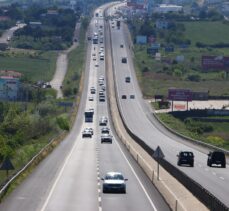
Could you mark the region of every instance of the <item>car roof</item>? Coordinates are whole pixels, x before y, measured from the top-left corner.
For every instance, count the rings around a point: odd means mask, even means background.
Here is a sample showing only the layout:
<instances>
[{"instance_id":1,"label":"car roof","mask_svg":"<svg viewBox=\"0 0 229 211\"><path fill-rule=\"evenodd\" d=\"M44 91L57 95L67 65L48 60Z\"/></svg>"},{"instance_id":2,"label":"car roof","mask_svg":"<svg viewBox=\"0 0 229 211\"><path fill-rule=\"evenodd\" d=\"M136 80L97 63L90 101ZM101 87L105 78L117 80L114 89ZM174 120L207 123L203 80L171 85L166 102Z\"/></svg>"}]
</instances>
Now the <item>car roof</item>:
<instances>
[{"instance_id":1,"label":"car roof","mask_svg":"<svg viewBox=\"0 0 229 211\"><path fill-rule=\"evenodd\" d=\"M110 176L117 175L122 175L122 173L120 172L107 172L106 175L112 175Z\"/></svg>"}]
</instances>

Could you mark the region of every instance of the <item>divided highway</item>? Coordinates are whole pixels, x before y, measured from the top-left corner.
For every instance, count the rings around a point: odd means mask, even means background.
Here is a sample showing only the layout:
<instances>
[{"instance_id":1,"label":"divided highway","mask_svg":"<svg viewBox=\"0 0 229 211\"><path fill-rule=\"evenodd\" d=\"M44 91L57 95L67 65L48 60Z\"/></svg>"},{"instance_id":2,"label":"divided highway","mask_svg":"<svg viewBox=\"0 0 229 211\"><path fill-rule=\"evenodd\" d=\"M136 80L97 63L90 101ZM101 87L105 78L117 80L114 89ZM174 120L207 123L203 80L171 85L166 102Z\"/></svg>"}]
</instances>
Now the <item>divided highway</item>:
<instances>
[{"instance_id":1,"label":"divided highway","mask_svg":"<svg viewBox=\"0 0 229 211\"><path fill-rule=\"evenodd\" d=\"M118 100L123 118L130 130L136 135L147 143L152 149L156 149L157 146L160 146L165 155L165 159L167 160L212 193L228 206L229 206L229 202L228 198L229 194L229 167L227 164L226 169L222 168L212 168L207 166L207 151L201 149L175 137L176 136L170 134L157 123L152 117L149 117L149 111L142 98L142 97L135 74L130 49L129 42L126 35L126 29L121 22L121 29L117 29L115 20L110 21L111 29L112 43L113 59L115 72L115 76L117 88ZM194 168L186 167L177 167L177 155L181 151L193 151L195 158ZM109 10L109 14L115 14L115 7ZM127 58L127 63L121 61L123 57ZM125 77L130 77L130 82L126 82ZM129 96L134 95L134 99Z\"/></svg>"},{"instance_id":2,"label":"divided highway","mask_svg":"<svg viewBox=\"0 0 229 211\"><path fill-rule=\"evenodd\" d=\"M97 79L104 77L104 85L106 85L106 69L104 60L100 60L99 52L103 46L104 55L106 60L106 48L101 40L98 44L94 44L89 40L86 67L84 88L76 121L70 133L62 143L43 161L39 165L30 176L9 195L0 205L0 210L9 211L15 211L19 210L28 211L34 210L45 211L69 211L74 210L91 211L100 210L119 211L126 210L137 211L142 210L146 211L157 210L169 210L169 208L160 195L140 168L126 150L118 139L112 127L108 111L107 97L105 91L105 102L99 100L99 92L102 88ZM102 193L102 182L100 178L110 171L115 171L122 172L125 178L128 178L127 185L126 194L122 194ZM100 38L104 35L104 26L103 11L107 4L94 12L99 16L93 18L90 24L90 33L98 33ZM105 143L101 143L100 139L102 126L99 125L99 119L103 116L108 117L108 126L113 137L113 144ZM93 123L85 122L83 112L88 109L94 109ZM82 138L82 131L88 127L93 129L94 133L91 138ZM91 94L91 87L95 87L97 93Z\"/></svg>"}]
</instances>

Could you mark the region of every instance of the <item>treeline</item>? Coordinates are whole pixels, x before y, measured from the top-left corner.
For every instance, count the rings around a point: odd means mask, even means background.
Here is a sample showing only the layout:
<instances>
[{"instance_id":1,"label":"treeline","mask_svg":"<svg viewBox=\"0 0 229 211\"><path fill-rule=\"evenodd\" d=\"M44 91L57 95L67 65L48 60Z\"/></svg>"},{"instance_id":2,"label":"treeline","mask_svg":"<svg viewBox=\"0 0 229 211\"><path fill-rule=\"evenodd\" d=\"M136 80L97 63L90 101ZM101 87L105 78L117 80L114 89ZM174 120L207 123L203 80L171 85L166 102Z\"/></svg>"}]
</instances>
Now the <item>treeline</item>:
<instances>
[{"instance_id":1,"label":"treeline","mask_svg":"<svg viewBox=\"0 0 229 211\"><path fill-rule=\"evenodd\" d=\"M223 43L223 42L212 44L208 44L200 42L196 42L196 47L201 48L209 48L207 47L212 48L228 48L229 47L229 43Z\"/></svg>"},{"instance_id":2,"label":"treeline","mask_svg":"<svg viewBox=\"0 0 229 211\"><path fill-rule=\"evenodd\" d=\"M23 103L6 103L0 102L0 164L5 157L14 157L17 152L17 150L25 146L36 144L39 139L49 134L55 134L62 129L67 129L67 122L60 116L63 111L63 109L58 108L55 101L50 100L46 100L37 104L31 103L27 104ZM64 124L64 128L62 128Z\"/></svg>"},{"instance_id":3,"label":"treeline","mask_svg":"<svg viewBox=\"0 0 229 211\"><path fill-rule=\"evenodd\" d=\"M30 49L45 50L60 50L65 48L71 45L76 22L80 17L80 13L76 13L70 9L56 9L57 14L51 15L47 14L48 9L47 11L42 8L31 8L29 12L26 13L25 22L27 24L24 28L17 30L14 34L15 36L13 45L14 47ZM30 23L32 22L39 22L42 24L37 26L32 26Z\"/></svg>"}]
</instances>

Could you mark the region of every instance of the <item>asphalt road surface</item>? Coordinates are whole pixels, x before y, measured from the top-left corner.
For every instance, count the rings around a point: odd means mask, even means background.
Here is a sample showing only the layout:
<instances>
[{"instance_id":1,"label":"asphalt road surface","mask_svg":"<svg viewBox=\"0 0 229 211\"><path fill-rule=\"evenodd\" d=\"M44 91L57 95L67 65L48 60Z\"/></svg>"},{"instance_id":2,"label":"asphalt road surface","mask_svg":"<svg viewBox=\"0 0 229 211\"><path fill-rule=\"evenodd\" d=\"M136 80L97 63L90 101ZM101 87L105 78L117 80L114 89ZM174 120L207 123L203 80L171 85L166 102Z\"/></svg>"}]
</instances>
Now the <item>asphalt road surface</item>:
<instances>
[{"instance_id":1,"label":"asphalt road surface","mask_svg":"<svg viewBox=\"0 0 229 211\"><path fill-rule=\"evenodd\" d=\"M132 132L147 143L151 148L156 149L157 146L160 146L165 155L165 159L171 163L211 192L213 194L228 206L229 206L229 202L228 198L229 194L229 167L227 164L226 169L216 167L212 168L207 166L207 155L208 151L185 142L185 141L171 134L158 124L152 116L147 106L143 100L142 97L135 74L130 50L131 48L127 35L126 30L122 23L119 31L116 27L112 27L112 22L117 22L114 20L110 22L111 26L112 42L113 58L119 103L124 120ZM195 164L194 168L186 167L177 167L177 159L176 155L182 150L193 151L195 158ZM122 63L121 60L122 56L127 58L127 63ZM130 83L125 82L125 77L131 77ZM121 95L126 95L128 99L121 99ZM108 12L114 14L115 10L114 8ZM130 95L135 95L135 99L130 99ZM124 48L119 47L123 43Z\"/></svg>"},{"instance_id":2,"label":"asphalt road surface","mask_svg":"<svg viewBox=\"0 0 229 211\"><path fill-rule=\"evenodd\" d=\"M103 43L95 45L90 43L88 49L84 87L83 94L79 109L79 114L73 127L67 138L43 161L39 165L31 175L18 186L0 205L0 210L9 211L16 211L20 210L27 211L35 210L44 211L71 211L75 210L86 211L105 210L109 211L126 210L136 211L143 210L170 210L161 196L153 186L146 176L125 149L117 138L110 124L110 119L108 119L108 125L111 129L111 133L113 136L113 144L100 144L100 134L101 126L98 125L99 118L104 115L109 118L107 106L107 101L103 102L98 102L98 92L100 88L98 84L98 79L101 75L105 75L105 61L100 61L98 55L99 49ZM126 178L128 178L126 194L102 194L102 184L100 179L107 171L119 171L123 173ZM100 24L103 25L102 7L97 10L101 15L97 18L93 18L90 26L93 31L97 31ZM86 108L94 108L94 118L92 123L85 123L83 113ZM90 127L94 129L94 134L92 138L82 138L81 132L86 127ZM90 95L90 86L95 86L97 92L93 95L94 101L88 101ZM96 61L93 60L92 53L96 53ZM97 68L95 64L99 65Z\"/></svg>"}]
</instances>

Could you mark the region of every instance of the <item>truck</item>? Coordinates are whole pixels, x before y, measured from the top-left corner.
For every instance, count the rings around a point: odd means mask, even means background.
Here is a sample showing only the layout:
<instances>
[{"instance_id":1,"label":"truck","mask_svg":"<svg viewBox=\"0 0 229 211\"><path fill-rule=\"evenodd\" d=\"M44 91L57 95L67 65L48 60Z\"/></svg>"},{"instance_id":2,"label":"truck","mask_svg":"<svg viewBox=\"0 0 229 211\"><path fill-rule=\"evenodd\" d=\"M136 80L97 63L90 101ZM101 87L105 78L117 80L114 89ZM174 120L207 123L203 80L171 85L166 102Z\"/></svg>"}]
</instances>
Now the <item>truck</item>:
<instances>
[{"instance_id":1,"label":"truck","mask_svg":"<svg viewBox=\"0 0 229 211\"><path fill-rule=\"evenodd\" d=\"M89 109L85 111L84 114L85 118L85 122L93 122L94 109Z\"/></svg>"},{"instance_id":2,"label":"truck","mask_svg":"<svg viewBox=\"0 0 229 211\"><path fill-rule=\"evenodd\" d=\"M119 28L120 30L120 24L121 24L120 20L117 20L116 25L118 30Z\"/></svg>"},{"instance_id":3,"label":"truck","mask_svg":"<svg viewBox=\"0 0 229 211\"><path fill-rule=\"evenodd\" d=\"M98 44L98 36L95 36L94 34L93 39L93 44Z\"/></svg>"}]
</instances>

